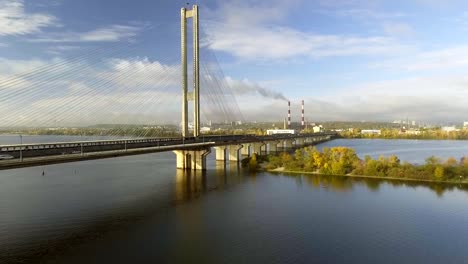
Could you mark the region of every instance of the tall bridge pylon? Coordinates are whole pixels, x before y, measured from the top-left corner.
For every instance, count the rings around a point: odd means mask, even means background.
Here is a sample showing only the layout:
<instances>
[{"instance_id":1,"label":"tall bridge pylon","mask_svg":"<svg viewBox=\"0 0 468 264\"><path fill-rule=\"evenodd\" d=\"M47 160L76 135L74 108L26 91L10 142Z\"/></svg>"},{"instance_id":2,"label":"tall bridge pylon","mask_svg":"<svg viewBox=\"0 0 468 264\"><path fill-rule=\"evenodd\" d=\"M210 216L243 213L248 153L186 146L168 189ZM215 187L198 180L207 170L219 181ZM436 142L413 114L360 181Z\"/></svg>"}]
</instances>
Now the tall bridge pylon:
<instances>
[{"instance_id":1,"label":"tall bridge pylon","mask_svg":"<svg viewBox=\"0 0 468 264\"><path fill-rule=\"evenodd\" d=\"M181 8L181 52L182 74L182 136L185 137L189 136L188 127L188 101L193 101L194 105L193 136L197 138L200 134L200 95L199 86L200 82L199 77L199 33L198 6L193 4L192 10L188 10L185 8ZM188 93L187 56L187 19L192 17L193 33L193 90Z\"/></svg>"}]
</instances>

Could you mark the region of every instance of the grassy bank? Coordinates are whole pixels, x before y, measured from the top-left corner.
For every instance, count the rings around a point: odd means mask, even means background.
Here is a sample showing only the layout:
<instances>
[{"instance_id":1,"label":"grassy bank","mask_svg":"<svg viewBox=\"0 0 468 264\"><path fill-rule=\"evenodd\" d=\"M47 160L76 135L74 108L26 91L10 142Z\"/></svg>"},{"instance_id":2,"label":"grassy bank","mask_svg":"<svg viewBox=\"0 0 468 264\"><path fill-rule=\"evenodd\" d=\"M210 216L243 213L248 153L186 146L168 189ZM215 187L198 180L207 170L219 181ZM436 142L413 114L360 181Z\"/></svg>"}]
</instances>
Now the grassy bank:
<instances>
[{"instance_id":1,"label":"grassy bank","mask_svg":"<svg viewBox=\"0 0 468 264\"><path fill-rule=\"evenodd\" d=\"M250 158L243 161L243 165L248 167L252 170L259 170L263 169L272 172L279 171L293 173L331 175L335 175L351 177L413 181L436 183L459 183L468 184L468 157L463 157L458 160L452 157L444 161L434 156L428 157L425 164L419 165L406 162L402 163L398 157L394 155L387 157L382 156L377 159L373 159L369 156L365 156L363 160L358 157L353 149L345 147L324 148L321 153L314 147L305 147L307 148L297 149L294 154L286 153L281 153L278 155L260 156L254 155Z\"/></svg>"},{"instance_id":2,"label":"grassy bank","mask_svg":"<svg viewBox=\"0 0 468 264\"><path fill-rule=\"evenodd\" d=\"M468 179L458 180L440 180L420 179L408 178L386 177L378 176L360 175L348 174L344 175L328 174L323 174L316 172L302 171L298 171L286 170L283 168L278 168L276 169L266 169L265 171L272 173L281 173L301 175L307 174L312 175L331 176L346 177L368 179L390 180L394 181L411 182L434 183L453 184L463 184L468 186Z\"/></svg>"}]
</instances>

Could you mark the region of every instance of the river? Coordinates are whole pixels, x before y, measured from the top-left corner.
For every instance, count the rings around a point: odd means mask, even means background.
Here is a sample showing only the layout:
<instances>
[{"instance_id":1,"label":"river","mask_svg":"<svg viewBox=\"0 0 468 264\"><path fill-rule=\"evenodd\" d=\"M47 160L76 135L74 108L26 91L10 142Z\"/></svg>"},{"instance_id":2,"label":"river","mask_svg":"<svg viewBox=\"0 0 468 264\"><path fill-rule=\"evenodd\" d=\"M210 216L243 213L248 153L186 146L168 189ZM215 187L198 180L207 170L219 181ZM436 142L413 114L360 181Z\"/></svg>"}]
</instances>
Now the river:
<instances>
[{"instance_id":1,"label":"river","mask_svg":"<svg viewBox=\"0 0 468 264\"><path fill-rule=\"evenodd\" d=\"M252 174L231 164L225 168L210 156L206 173L186 173L176 170L174 153L158 153L143 155L0 171L0 263L296 263L466 263L468 259L468 206L468 188L455 185L448 186L338 177L260 173ZM357 140L333 140L318 147L341 145L355 147L359 156L367 155L396 154L411 162L423 162L427 156L434 155L442 157L467 155L468 141L455 141Z\"/></svg>"}]
</instances>

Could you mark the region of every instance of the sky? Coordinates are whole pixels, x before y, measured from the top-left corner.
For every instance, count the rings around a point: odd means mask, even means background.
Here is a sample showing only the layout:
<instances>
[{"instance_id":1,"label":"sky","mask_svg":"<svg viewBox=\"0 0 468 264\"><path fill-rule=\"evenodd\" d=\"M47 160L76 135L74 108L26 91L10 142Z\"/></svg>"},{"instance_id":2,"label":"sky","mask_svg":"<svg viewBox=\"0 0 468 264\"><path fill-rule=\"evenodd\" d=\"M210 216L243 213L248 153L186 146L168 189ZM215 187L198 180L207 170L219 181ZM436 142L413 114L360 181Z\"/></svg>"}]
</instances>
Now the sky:
<instances>
[{"instance_id":1,"label":"sky","mask_svg":"<svg viewBox=\"0 0 468 264\"><path fill-rule=\"evenodd\" d=\"M291 100L293 121L300 121L300 101L305 100L305 112L307 121L374 121L415 120L419 122L458 123L468 120L468 2L459 0L411 0L403 1L365 0L235 0L231 1L93 0L0 0L0 97L3 97L0 109L5 114L0 120L3 124L20 125L39 123L85 124L115 122L177 122L181 96L172 94L180 90L180 8L199 4L202 35L201 61L208 61L204 54L212 54L210 62L217 61L221 69L224 83L228 84L246 121L282 121L287 112L287 100ZM23 74L40 69L54 69L55 78L49 77L50 83L39 85L40 77L31 78ZM205 107L206 119L211 119L209 107ZM67 69L76 73L67 75Z\"/></svg>"}]
</instances>

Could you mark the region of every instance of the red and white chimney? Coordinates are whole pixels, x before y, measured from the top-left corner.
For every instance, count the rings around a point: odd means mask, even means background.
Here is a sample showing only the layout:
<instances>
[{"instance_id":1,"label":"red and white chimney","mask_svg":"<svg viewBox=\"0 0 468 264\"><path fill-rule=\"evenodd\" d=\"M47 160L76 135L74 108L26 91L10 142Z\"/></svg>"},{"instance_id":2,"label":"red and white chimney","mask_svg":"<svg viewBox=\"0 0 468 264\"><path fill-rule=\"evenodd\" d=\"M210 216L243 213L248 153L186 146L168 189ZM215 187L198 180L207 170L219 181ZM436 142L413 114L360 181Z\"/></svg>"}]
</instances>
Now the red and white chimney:
<instances>
[{"instance_id":1,"label":"red and white chimney","mask_svg":"<svg viewBox=\"0 0 468 264\"><path fill-rule=\"evenodd\" d=\"M288 101L288 129L292 128L291 127L291 112L290 101Z\"/></svg>"}]
</instances>

